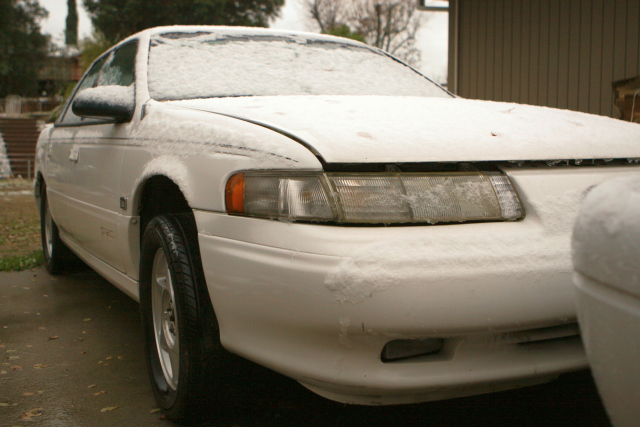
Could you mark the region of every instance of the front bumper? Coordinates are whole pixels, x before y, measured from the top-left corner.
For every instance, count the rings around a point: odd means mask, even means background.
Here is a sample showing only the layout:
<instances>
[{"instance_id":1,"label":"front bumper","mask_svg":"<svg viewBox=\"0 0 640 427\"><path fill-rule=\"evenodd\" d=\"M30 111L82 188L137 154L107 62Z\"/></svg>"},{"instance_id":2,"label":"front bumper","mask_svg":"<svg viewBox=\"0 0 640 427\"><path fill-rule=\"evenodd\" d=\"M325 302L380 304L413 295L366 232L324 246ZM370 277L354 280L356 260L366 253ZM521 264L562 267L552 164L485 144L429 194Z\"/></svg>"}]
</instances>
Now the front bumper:
<instances>
[{"instance_id":1,"label":"front bumper","mask_svg":"<svg viewBox=\"0 0 640 427\"><path fill-rule=\"evenodd\" d=\"M203 263L212 301L219 320L222 344L231 351L291 377L321 395L341 402L364 404L410 403L507 389L551 379L558 374L587 367L579 336L549 339L526 343L512 338L522 331L576 322L568 248L560 244L531 245L541 238L536 222L477 224L431 227L353 228L284 223L228 216L196 211ZM440 353L391 363L382 363L381 350L390 340L444 338L444 347Z\"/></svg>"},{"instance_id":2,"label":"front bumper","mask_svg":"<svg viewBox=\"0 0 640 427\"><path fill-rule=\"evenodd\" d=\"M521 197L527 214L523 221L404 227L343 227L281 222L231 216L195 210L205 275L220 326L222 344L231 351L291 377L321 395L344 403L383 404L416 402L495 391L545 381L561 373L588 367L576 326L570 243L573 225L583 198L594 185L612 178L640 172L637 166L577 167L504 167ZM435 354L385 364L380 357L383 347L394 339L444 339L443 349ZM574 329L574 334L557 334L558 328Z\"/></svg>"}]
</instances>

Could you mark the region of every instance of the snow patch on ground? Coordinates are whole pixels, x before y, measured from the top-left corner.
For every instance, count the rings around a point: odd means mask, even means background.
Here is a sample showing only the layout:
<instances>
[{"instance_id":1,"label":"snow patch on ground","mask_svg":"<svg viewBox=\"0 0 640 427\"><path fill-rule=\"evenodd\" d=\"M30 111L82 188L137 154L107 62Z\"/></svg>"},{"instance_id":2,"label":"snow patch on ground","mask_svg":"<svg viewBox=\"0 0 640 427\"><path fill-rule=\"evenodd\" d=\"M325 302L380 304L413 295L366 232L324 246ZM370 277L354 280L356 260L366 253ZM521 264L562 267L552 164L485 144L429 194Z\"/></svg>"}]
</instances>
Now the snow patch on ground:
<instances>
[{"instance_id":1,"label":"snow patch on ground","mask_svg":"<svg viewBox=\"0 0 640 427\"><path fill-rule=\"evenodd\" d=\"M6 146L1 133L0 134L0 178L5 178L11 176L11 169L8 157L6 150Z\"/></svg>"}]
</instances>

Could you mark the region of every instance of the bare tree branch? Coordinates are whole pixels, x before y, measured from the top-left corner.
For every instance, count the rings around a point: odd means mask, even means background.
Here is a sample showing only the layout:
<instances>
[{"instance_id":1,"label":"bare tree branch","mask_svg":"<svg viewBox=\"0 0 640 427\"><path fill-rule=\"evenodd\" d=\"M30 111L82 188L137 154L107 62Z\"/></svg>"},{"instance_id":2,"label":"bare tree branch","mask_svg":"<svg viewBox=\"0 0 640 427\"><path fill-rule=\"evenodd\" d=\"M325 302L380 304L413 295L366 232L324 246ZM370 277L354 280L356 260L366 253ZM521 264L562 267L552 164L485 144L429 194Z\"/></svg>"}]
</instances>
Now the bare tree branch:
<instances>
[{"instance_id":1,"label":"bare tree branch","mask_svg":"<svg viewBox=\"0 0 640 427\"><path fill-rule=\"evenodd\" d=\"M309 18L316 22L322 32L330 32L341 26L345 25L355 33L360 35L369 44L380 48L398 57L411 65L417 65L420 60L420 52L415 46L417 32L424 22L424 18L416 9L416 0L303 0Z\"/></svg>"},{"instance_id":2,"label":"bare tree branch","mask_svg":"<svg viewBox=\"0 0 640 427\"><path fill-rule=\"evenodd\" d=\"M303 3L307 11L309 17L318 24L321 32L325 33L342 25L347 23L348 19L347 17L346 6L344 2L339 0L303 0Z\"/></svg>"}]
</instances>

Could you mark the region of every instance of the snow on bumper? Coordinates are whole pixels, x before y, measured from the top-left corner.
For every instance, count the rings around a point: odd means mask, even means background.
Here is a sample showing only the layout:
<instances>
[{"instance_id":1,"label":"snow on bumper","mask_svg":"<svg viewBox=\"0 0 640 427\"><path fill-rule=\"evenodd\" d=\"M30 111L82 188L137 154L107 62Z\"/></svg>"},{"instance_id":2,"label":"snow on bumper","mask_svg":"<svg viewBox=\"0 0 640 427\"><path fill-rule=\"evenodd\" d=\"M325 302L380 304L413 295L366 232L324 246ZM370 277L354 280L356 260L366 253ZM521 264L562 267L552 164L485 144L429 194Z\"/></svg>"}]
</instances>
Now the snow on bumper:
<instances>
[{"instance_id":1,"label":"snow on bumper","mask_svg":"<svg viewBox=\"0 0 640 427\"><path fill-rule=\"evenodd\" d=\"M558 373L587 367L579 337L525 344L508 338L515 332L575 322L568 247L559 241L540 252L532 251L531 241L541 238L534 223L523 228L523 223L471 224L439 227L351 228L283 223L196 212L206 278L220 325L222 343L230 350L295 379L318 393L338 401L366 404L401 403L443 398L511 388L550 378ZM443 338L444 346L438 354L396 363L382 363L381 349L393 339ZM215 229L217 237L208 232Z\"/></svg>"}]
</instances>

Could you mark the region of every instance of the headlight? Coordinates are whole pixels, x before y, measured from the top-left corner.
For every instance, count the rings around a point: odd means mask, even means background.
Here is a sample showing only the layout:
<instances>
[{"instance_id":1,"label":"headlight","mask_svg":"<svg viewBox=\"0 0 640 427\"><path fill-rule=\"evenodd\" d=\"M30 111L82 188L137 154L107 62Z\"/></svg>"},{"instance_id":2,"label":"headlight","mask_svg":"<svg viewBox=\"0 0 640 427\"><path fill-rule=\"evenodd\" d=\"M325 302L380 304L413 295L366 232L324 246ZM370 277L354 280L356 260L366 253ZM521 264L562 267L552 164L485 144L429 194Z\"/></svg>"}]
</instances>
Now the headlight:
<instances>
[{"instance_id":1,"label":"headlight","mask_svg":"<svg viewBox=\"0 0 640 427\"><path fill-rule=\"evenodd\" d=\"M498 172L410 173L346 173L250 171L235 174L228 180L226 188L226 207L229 214L294 221L331 222L358 224L389 224L516 220L521 218L524 212L519 199L508 177Z\"/></svg>"}]
</instances>

